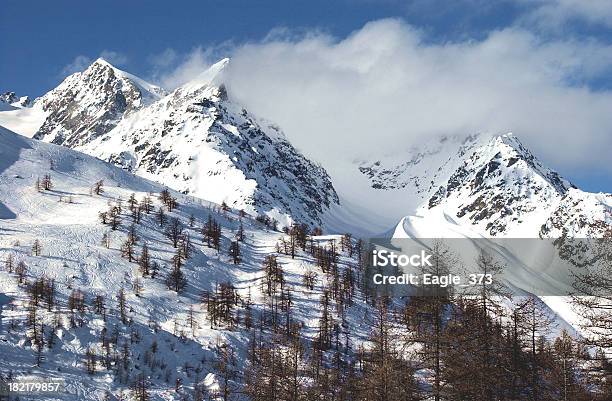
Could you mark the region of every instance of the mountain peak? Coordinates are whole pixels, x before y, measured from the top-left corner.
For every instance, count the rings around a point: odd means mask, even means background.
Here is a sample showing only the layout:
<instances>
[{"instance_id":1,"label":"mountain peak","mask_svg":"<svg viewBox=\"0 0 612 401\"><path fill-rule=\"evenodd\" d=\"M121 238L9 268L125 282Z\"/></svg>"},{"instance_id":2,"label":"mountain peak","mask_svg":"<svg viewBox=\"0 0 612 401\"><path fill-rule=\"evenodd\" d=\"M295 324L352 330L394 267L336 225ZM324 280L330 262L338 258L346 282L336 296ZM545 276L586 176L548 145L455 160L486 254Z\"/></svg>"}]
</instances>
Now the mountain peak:
<instances>
[{"instance_id":1,"label":"mountain peak","mask_svg":"<svg viewBox=\"0 0 612 401\"><path fill-rule=\"evenodd\" d=\"M115 68L113 65L103 58L102 57L98 57L92 64L93 65L98 65L105 66L113 68Z\"/></svg>"},{"instance_id":2,"label":"mountain peak","mask_svg":"<svg viewBox=\"0 0 612 401\"><path fill-rule=\"evenodd\" d=\"M472 224L481 226L487 234L494 235L506 234L512 229L520 229L524 232L537 232L534 228L542 224L541 220L546 214L541 212L552 209L573 185L562 177L558 173L544 166L521 142L515 135L509 134L495 135L483 145L475 146L465 153L462 162L423 207L427 209L441 208L448 214Z\"/></svg>"},{"instance_id":3,"label":"mountain peak","mask_svg":"<svg viewBox=\"0 0 612 401\"><path fill-rule=\"evenodd\" d=\"M46 114L45 119L33 138L71 147L80 146L109 131L125 116L141 108L154 102L167 94L162 88L151 84L140 78L117 68L102 58L98 58L84 71L73 74L68 77L57 87L40 98L37 102Z\"/></svg>"},{"instance_id":4,"label":"mountain peak","mask_svg":"<svg viewBox=\"0 0 612 401\"><path fill-rule=\"evenodd\" d=\"M15 92L9 91L2 93L0 91L0 110L10 110L29 107L31 106L31 99L27 96L17 96Z\"/></svg>"},{"instance_id":5,"label":"mountain peak","mask_svg":"<svg viewBox=\"0 0 612 401\"><path fill-rule=\"evenodd\" d=\"M191 90L198 89L204 86L218 85L222 85L223 75L226 68L230 61L230 58L224 58L219 61L213 64L208 68L193 79L189 81L181 87L185 90Z\"/></svg>"}]
</instances>

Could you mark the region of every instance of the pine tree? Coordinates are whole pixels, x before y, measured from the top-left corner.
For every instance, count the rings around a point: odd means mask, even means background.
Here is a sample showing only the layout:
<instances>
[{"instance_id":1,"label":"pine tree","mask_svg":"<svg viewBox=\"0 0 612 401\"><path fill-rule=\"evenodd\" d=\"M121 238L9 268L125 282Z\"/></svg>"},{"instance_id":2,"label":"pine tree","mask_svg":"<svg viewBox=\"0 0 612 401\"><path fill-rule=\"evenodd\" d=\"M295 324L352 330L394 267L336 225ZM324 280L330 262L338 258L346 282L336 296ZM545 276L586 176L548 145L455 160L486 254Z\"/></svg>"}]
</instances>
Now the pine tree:
<instances>
[{"instance_id":1,"label":"pine tree","mask_svg":"<svg viewBox=\"0 0 612 401\"><path fill-rule=\"evenodd\" d=\"M188 313L188 323L192 331L194 334L197 327L197 324L195 320L194 309L193 305L190 305Z\"/></svg>"},{"instance_id":2,"label":"pine tree","mask_svg":"<svg viewBox=\"0 0 612 401\"><path fill-rule=\"evenodd\" d=\"M121 320L125 325L127 322L127 304L125 292L123 288L121 288L117 294L117 301Z\"/></svg>"},{"instance_id":3,"label":"pine tree","mask_svg":"<svg viewBox=\"0 0 612 401\"><path fill-rule=\"evenodd\" d=\"M111 207L108 213L108 220L112 230L117 230L119 227L121 223L120 207L116 206L112 206L114 207Z\"/></svg>"},{"instance_id":4,"label":"pine tree","mask_svg":"<svg viewBox=\"0 0 612 401\"><path fill-rule=\"evenodd\" d=\"M353 250L352 235L349 233L345 233L341 238L341 249L343 252L347 252L348 256L351 257L353 256Z\"/></svg>"},{"instance_id":5,"label":"pine tree","mask_svg":"<svg viewBox=\"0 0 612 401\"><path fill-rule=\"evenodd\" d=\"M526 300L518 304L517 308L522 319L519 317L518 327L524 329L524 335L529 351L528 353L529 357L530 383L533 399L540 399L540 384L543 366L542 367L538 355L538 343L539 339L548 334L554 322L548 314L543 309L542 301L538 300L534 297L531 297ZM517 320L515 311L513 320Z\"/></svg>"},{"instance_id":6,"label":"pine tree","mask_svg":"<svg viewBox=\"0 0 612 401\"><path fill-rule=\"evenodd\" d=\"M35 256L40 256L42 252L42 246L39 240L37 239L36 238L32 246L32 255Z\"/></svg>"},{"instance_id":7,"label":"pine tree","mask_svg":"<svg viewBox=\"0 0 612 401\"><path fill-rule=\"evenodd\" d=\"M181 269L183 262L183 258L179 249L177 252L174 256L172 261L173 263L172 270L168 274L166 278L166 283L168 288L178 293L182 292L182 290L187 286L187 281Z\"/></svg>"},{"instance_id":8,"label":"pine tree","mask_svg":"<svg viewBox=\"0 0 612 401\"><path fill-rule=\"evenodd\" d=\"M175 197L171 197L167 203L166 205L168 209L169 212L171 212L178 207L178 203L176 198Z\"/></svg>"},{"instance_id":9,"label":"pine tree","mask_svg":"<svg viewBox=\"0 0 612 401\"><path fill-rule=\"evenodd\" d=\"M18 277L18 281L20 284L24 284L27 272L27 266L24 261L19 261L16 266L15 269L15 273L16 273Z\"/></svg>"},{"instance_id":10,"label":"pine tree","mask_svg":"<svg viewBox=\"0 0 612 401\"><path fill-rule=\"evenodd\" d=\"M134 294L138 297L140 296L143 288L142 283L138 277L133 278L132 287Z\"/></svg>"},{"instance_id":11,"label":"pine tree","mask_svg":"<svg viewBox=\"0 0 612 401\"><path fill-rule=\"evenodd\" d=\"M450 288L430 285L423 297L414 297L413 301L426 319L424 323L427 327L416 340L424 345L421 358L426 366L433 371L432 393L434 401L439 401L443 399L443 391L442 386L445 374L443 363L444 354L447 349L446 342L447 331L445 318L449 307L453 301L453 295ZM439 241L431 246L431 266L425 266L421 269L423 274L427 273L440 277L450 273L451 267L455 265L455 257Z\"/></svg>"},{"instance_id":12,"label":"pine tree","mask_svg":"<svg viewBox=\"0 0 612 401\"><path fill-rule=\"evenodd\" d=\"M139 264L140 270L143 275L144 276L148 276L150 273L151 262L147 243L145 242L142 247L141 254L139 260Z\"/></svg>"},{"instance_id":13,"label":"pine tree","mask_svg":"<svg viewBox=\"0 0 612 401\"><path fill-rule=\"evenodd\" d=\"M420 400L419 388L414 377L414 369L403 359L399 350L394 347L400 346L400 341L394 333L386 299L380 297L377 302L372 331L369 340L372 344L372 348L367 351L365 359L364 373L359 386L365 399L394 401L395 400Z\"/></svg>"},{"instance_id":14,"label":"pine tree","mask_svg":"<svg viewBox=\"0 0 612 401\"><path fill-rule=\"evenodd\" d=\"M92 375L95 373L96 367L96 361L97 357L95 352L93 348L89 345L86 350L86 366L88 374Z\"/></svg>"},{"instance_id":15,"label":"pine tree","mask_svg":"<svg viewBox=\"0 0 612 401\"><path fill-rule=\"evenodd\" d=\"M238 389L234 382L238 375L238 371L235 353L233 349L227 344L221 344L216 348L217 360L215 366L219 379L219 397L224 401L229 401L233 399L235 394L237 394Z\"/></svg>"},{"instance_id":16,"label":"pine tree","mask_svg":"<svg viewBox=\"0 0 612 401\"><path fill-rule=\"evenodd\" d=\"M41 188L48 191L52 189L53 187L52 179L50 174L45 174L42 180L41 182L40 180L40 188Z\"/></svg>"},{"instance_id":17,"label":"pine tree","mask_svg":"<svg viewBox=\"0 0 612 401\"><path fill-rule=\"evenodd\" d=\"M229 255L232 259L233 264L239 264L241 260L241 257L239 243L236 241L232 241L230 245L229 251Z\"/></svg>"},{"instance_id":18,"label":"pine tree","mask_svg":"<svg viewBox=\"0 0 612 401\"><path fill-rule=\"evenodd\" d=\"M15 260L13 254L9 253L5 261L5 270L9 273L13 273L13 272L15 265Z\"/></svg>"},{"instance_id":19,"label":"pine tree","mask_svg":"<svg viewBox=\"0 0 612 401\"><path fill-rule=\"evenodd\" d=\"M187 259L191 258L192 251L194 250L193 244L192 244L189 233L183 233L185 234L181 235L179 245L179 249L182 255L185 259Z\"/></svg>"},{"instance_id":20,"label":"pine tree","mask_svg":"<svg viewBox=\"0 0 612 401\"><path fill-rule=\"evenodd\" d=\"M303 276L303 280L302 280L305 287L309 290L314 290L315 285L317 278L317 274L314 270L309 270L305 272Z\"/></svg>"},{"instance_id":21,"label":"pine tree","mask_svg":"<svg viewBox=\"0 0 612 401\"><path fill-rule=\"evenodd\" d=\"M170 239L174 248L177 248L180 240L183 233L183 228L181 223L179 219L174 216L170 221L169 226L167 227L165 232L167 237Z\"/></svg>"},{"instance_id":22,"label":"pine tree","mask_svg":"<svg viewBox=\"0 0 612 401\"><path fill-rule=\"evenodd\" d=\"M164 226L166 222L166 216L163 207L160 207L156 215L157 220L160 227L164 227Z\"/></svg>"},{"instance_id":23,"label":"pine tree","mask_svg":"<svg viewBox=\"0 0 612 401\"><path fill-rule=\"evenodd\" d=\"M151 213L153 210L153 204L150 196L145 196L142 200L141 202L142 210L147 214Z\"/></svg>"},{"instance_id":24,"label":"pine tree","mask_svg":"<svg viewBox=\"0 0 612 401\"><path fill-rule=\"evenodd\" d=\"M149 389L150 385L149 380L145 377L143 373L140 373L137 377L137 379L132 383L131 388L132 396L135 401L150 401L150 394Z\"/></svg>"},{"instance_id":25,"label":"pine tree","mask_svg":"<svg viewBox=\"0 0 612 401\"><path fill-rule=\"evenodd\" d=\"M128 206L130 211L133 212L136 208L138 204L138 202L135 196L135 193L131 193L129 198L128 199Z\"/></svg>"},{"instance_id":26,"label":"pine tree","mask_svg":"<svg viewBox=\"0 0 612 401\"><path fill-rule=\"evenodd\" d=\"M176 198L172 197L168 189L163 189L165 190L162 190L159 196L160 201L166 206L169 212L172 212L172 210L178 207L178 203Z\"/></svg>"},{"instance_id":27,"label":"pine tree","mask_svg":"<svg viewBox=\"0 0 612 401\"><path fill-rule=\"evenodd\" d=\"M244 227L242 221L240 221L240 224L238 230L236 234L236 240L242 242L244 242L245 235L244 234Z\"/></svg>"},{"instance_id":28,"label":"pine tree","mask_svg":"<svg viewBox=\"0 0 612 401\"><path fill-rule=\"evenodd\" d=\"M95 183L94 184L93 189L93 193L95 193L97 195L101 195L104 191L103 187L104 185L104 181L102 180L100 180Z\"/></svg>"},{"instance_id":29,"label":"pine tree","mask_svg":"<svg viewBox=\"0 0 612 401\"><path fill-rule=\"evenodd\" d=\"M122 257L127 258L130 263L134 260L135 256L134 257L135 251L134 244L129 238L122 244L121 249Z\"/></svg>"},{"instance_id":30,"label":"pine tree","mask_svg":"<svg viewBox=\"0 0 612 401\"><path fill-rule=\"evenodd\" d=\"M160 201L164 204L167 204L171 197L169 190L166 188L164 188L160 193L159 197Z\"/></svg>"},{"instance_id":31,"label":"pine tree","mask_svg":"<svg viewBox=\"0 0 612 401\"><path fill-rule=\"evenodd\" d=\"M106 312L105 301L104 295L99 294L94 297L94 301L93 305L94 309L94 313L98 314L99 315L105 316Z\"/></svg>"},{"instance_id":32,"label":"pine tree","mask_svg":"<svg viewBox=\"0 0 612 401\"><path fill-rule=\"evenodd\" d=\"M493 258L493 256L482 250L477 258L477 265L483 277L478 287L476 306L480 313L480 317L472 329L479 334L478 335L480 345L475 350L475 355L479 360L479 365L475 377L479 382L481 396L483 400L490 401L494 399L495 384L503 381L501 374L497 369L494 369L496 357L494 348L496 335L494 329L491 319L492 316L500 316L503 310L502 306L498 300L502 297L509 295L506 291L504 286L500 283L499 278L503 271L504 267Z\"/></svg>"},{"instance_id":33,"label":"pine tree","mask_svg":"<svg viewBox=\"0 0 612 401\"><path fill-rule=\"evenodd\" d=\"M101 241L101 245L108 249L110 248L110 232L105 232L102 237Z\"/></svg>"},{"instance_id":34,"label":"pine tree","mask_svg":"<svg viewBox=\"0 0 612 401\"><path fill-rule=\"evenodd\" d=\"M554 369L552 373L552 378L555 388L559 389L559 399L564 401L579 400L579 396L583 390L575 375L576 367L576 356L573 345L573 340L567 331L563 330L560 336L555 339L553 347L554 356L555 360Z\"/></svg>"},{"instance_id":35,"label":"pine tree","mask_svg":"<svg viewBox=\"0 0 612 401\"><path fill-rule=\"evenodd\" d=\"M137 232L135 224L132 224L129 229L128 234L127 240L129 241L134 245L136 245L140 239Z\"/></svg>"},{"instance_id":36,"label":"pine tree","mask_svg":"<svg viewBox=\"0 0 612 401\"><path fill-rule=\"evenodd\" d=\"M134 223L139 224L140 224L142 217L142 213L143 209L141 205L136 205L132 211L132 219Z\"/></svg>"}]
</instances>

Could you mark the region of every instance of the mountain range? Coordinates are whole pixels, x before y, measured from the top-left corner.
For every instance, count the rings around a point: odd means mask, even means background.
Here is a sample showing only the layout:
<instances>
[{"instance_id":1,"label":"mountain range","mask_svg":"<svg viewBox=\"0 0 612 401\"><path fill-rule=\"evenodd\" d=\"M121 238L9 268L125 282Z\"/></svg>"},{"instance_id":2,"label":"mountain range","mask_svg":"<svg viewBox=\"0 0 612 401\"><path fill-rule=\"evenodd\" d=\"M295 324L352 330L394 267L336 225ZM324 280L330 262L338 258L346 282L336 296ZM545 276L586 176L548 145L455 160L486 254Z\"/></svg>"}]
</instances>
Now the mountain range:
<instances>
[{"instance_id":1,"label":"mountain range","mask_svg":"<svg viewBox=\"0 0 612 401\"><path fill-rule=\"evenodd\" d=\"M238 321L245 321L246 315L260 313L263 319L279 307L263 288L269 255L276 254L285 276L282 281L292 292L289 308L306 341L316 342L321 333L322 308L332 286L346 286L360 260L352 251L356 237L505 239L518 238L601 237L612 229L612 194L584 192L540 161L515 135L508 133L440 137L391 155L370 155L347 164L337 171L310 159L291 144L291 134L240 105L227 88L225 72L231 60L223 59L192 80L172 90L165 90L99 59L83 71L69 76L55 88L32 102L9 91L0 100L0 259L24 262L25 272L0 272L0 306L1 319L12 327L0 339L0 371L32 372L64 379L68 394L61 399L118 399L135 374L145 372L157 399L188 398L173 391L183 383L217 392L223 385L223 377L209 365L219 357L221 342L233 345L238 362L248 359L250 332L227 323L214 325L208 296L230 290ZM376 314L375 307L359 291L346 306L329 312L354 348L367 343L369 326L363 322ZM566 298L540 296L544 313L559 324L551 336L565 329L579 337L580 328ZM57 303L32 313L30 279L54 282ZM292 255L286 233L294 223L303 223L311 234L311 245ZM173 291L165 280L179 259L186 282L182 291ZM86 355L97 354L99 375L83 376ZM145 247L159 270L158 276L142 271L141 260ZM337 251L337 272L319 271L330 249ZM167 226L178 224L188 255L182 255ZM106 363L102 356L113 347L114 371L99 368ZM94 305L100 298L117 305L104 314ZM521 270L519 279L528 282L536 273ZM513 263L525 256L508 253L504 262ZM210 246L215 226L219 247ZM121 313L120 292L129 306ZM78 307L81 295L92 306ZM240 241L239 262L232 247ZM129 246L137 248L137 256L130 256ZM108 336L120 339L109 347ZM114 228L111 219L120 219Z\"/></svg>"},{"instance_id":2,"label":"mountain range","mask_svg":"<svg viewBox=\"0 0 612 401\"><path fill-rule=\"evenodd\" d=\"M14 111L0 113L0 125L33 138L79 150L186 194L229 205L253 214L265 214L285 225L295 221L342 231L351 228L372 235L384 232L406 215L447 216L456 224L467 225L484 235L534 238L564 234L580 236L600 235L610 223L611 195L585 193L543 164L512 134L479 134L434 138L428 143L394 155L357 162L347 167L351 173L338 180L332 179L336 174L301 154L277 125L252 114L233 100L224 83L224 71L230 61L224 58L191 81L170 92L98 59L84 71L69 76L57 87L38 99L15 123Z\"/></svg>"}]
</instances>

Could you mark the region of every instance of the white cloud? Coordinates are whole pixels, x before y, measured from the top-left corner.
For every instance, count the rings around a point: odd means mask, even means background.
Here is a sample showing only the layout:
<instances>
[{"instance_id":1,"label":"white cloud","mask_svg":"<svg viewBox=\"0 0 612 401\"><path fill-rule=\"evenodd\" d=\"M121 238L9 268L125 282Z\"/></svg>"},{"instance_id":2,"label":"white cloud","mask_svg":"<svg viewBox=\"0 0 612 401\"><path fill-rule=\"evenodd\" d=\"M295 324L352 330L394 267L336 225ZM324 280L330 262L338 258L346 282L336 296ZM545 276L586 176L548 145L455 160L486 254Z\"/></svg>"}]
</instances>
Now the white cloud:
<instances>
[{"instance_id":1,"label":"white cloud","mask_svg":"<svg viewBox=\"0 0 612 401\"><path fill-rule=\"evenodd\" d=\"M88 56L84 55L79 55L74 58L74 60L63 68L60 73L63 76L69 75L78 72L85 70L88 66L92 64L94 60ZM112 50L103 50L98 57L101 57L113 65L118 66L126 64L128 60L127 56Z\"/></svg>"},{"instance_id":2,"label":"white cloud","mask_svg":"<svg viewBox=\"0 0 612 401\"><path fill-rule=\"evenodd\" d=\"M156 82L164 88L171 90L193 79L204 71L212 64L217 61L230 51L232 44L228 41L208 48L196 47L189 52L184 54L180 54L175 50L170 48L148 58L153 68L150 80Z\"/></svg>"},{"instance_id":3,"label":"white cloud","mask_svg":"<svg viewBox=\"0 0 612 401\"><path fill-rule=\"evenodd\" d=\"M100 54L99 56L115 66L120 66L126 64L128 60L127 56L117 52L109 50L103 50Z\"/></svg>"},{"instance_id":4,"label":"white cloud","mask_svg":"<svg viewBox=\"0 0 612 401\"><path fill-rule=\"evenodd\" d=\"M60 73L63 76L73 74L73 73L82 71L90 65L92 60L88 57L83 55L77 55L72 62L63 67Z\"/></svg>"},{"instance_id":5,"label":"white cloud","mask_svg":"<svg viewBox=\"0 0 612 401\"><path fill-rule=\"evenodd\" d=\"M178 56L177 52L174 49L168 48L158 54L155 54L149 57L149 60L155 69L168 68L174 65L177 60Z\"/></svg>"},{"instance_id":6,"label":"white cloud","mask_svg":"<svg viewBox=\"0 0 612 401\"><path fill-rule=\"evenodd\" d=\"M533 22L544 27L557 29L562 28L565 21L580 20L593 24L600 24L605 26L612 27L612 2L609 0L518 0L535 7L534 11L530 12L526 18L527 22Z\"/></svg>"},{"instance_id":7,"label":"white cloud","mask_svg":"<svg viewBox=\"0 0 612 401\"><path fill-rule=\"evenodd\" d=\"M300 149L329 166L341 158L395 151L433 135L513 131L554 166L609 167L609 151L612 147L612 92L591 90L583 83L610 70L612 63L612 48L593 41L573 41L541 42L532 33L516 28L492 32L486 39L443 44L426 42L420 32L397 20L380 20L366 25L346 38L340 39L317 33L296 38L275 36L258 43L245 44L235 49L227 76L230 95L257 114L277 122Z\"/></svg>"}]
</instances>

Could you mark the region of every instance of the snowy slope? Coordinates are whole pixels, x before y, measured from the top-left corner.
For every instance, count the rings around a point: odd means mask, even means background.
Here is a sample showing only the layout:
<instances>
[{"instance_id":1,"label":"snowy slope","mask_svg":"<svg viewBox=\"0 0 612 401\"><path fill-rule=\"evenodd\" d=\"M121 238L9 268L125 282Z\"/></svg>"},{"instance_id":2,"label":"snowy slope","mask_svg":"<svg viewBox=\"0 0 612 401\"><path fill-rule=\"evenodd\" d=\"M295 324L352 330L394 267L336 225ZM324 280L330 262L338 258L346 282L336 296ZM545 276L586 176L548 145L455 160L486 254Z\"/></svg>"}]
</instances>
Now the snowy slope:
<instances>
[{"instance_id":1,"label":"snowy slope","mask_svg":"<svg viewBox=\"0 0 612 401\"><path fill-rule=\"evenodd\" d=\"M100 58L84 71L73 74L66 78L59 86L38 99L35 103L46 115L44 121L35 134L34 138L71 147L86 143L92 139L109 131L125 116L155 101L165 94L164 90L128 73L118 69Z\"/></svg>"},{"instance_id":2,"label":"snowy slope","mask_svg":"<svg viewBox=\"0 0 612 401\"><path fill-rule=\"evenodd\" d=\"M540 236L545 237L556 238L564 236L581 238L590 237L602 237L612 229L612 194L600 193L597 194L585 192L578 189L570 189L562 198L540 229Z\"/></svg>"},{"instance_id":3,"label":"snowy slope","mask_svg":"<svg viewBox=\"0 0 612 401\"><path fill-rule=\"evenodd\" d=\"M584 193L543 164L512 134L497 135L485 134L434 138L408 150L379 156L376 160L362 160L336 165L329 173L295 149L277 126L253 115L232 100L223 83L227 58L218 62L191 81L169 93L99 59L83 72L71 75L57 88L37 100L32 107L23 108L0 111L0 124L20 133L80 150L179 191L219 203L223 202L253 214L265 214L285 225L292 221L300 221L336 232L350 231L363 236L391 233L402 216L424 216L443 213L458 224L473 227L483 235L513 237L551 236L564 232L589 235L587 227L600 234L609 221L609 196ZM8 102L18 99L14 94L6 93Z\"/></svg>"},{"instance_id":4,"label":"snowy slope","mask_svg":"<svg viewBox=\"0 0 612 401\"><path fill-rule=\"evenodd\" d=\"M6 92L0 95L0 125L11 130L27 137L32 137L42 125L47 115L40 106L33 103L28 96L18 96L13 92Z\"/></svg>"},{"instance_id":5,"label":"snowy slope","mask_svg":"<svg viewBox=\"0 0 612 401\"><path fill-rule=\"evenodd\" d=\"M11 108L4 111L0 111L0 125L29 138L33 137L38 131L46 119L48 113L42 110L42 109L38 104L34 104L32 107L20 108L14 108L10 106Z\"/></svg>"},{"instance_id":6,"label":"snowy slope","mask_svg":"<svg viewBox=\"0 0 612 401\"><path fill-rule=\"evenodd\" d=\"M265 256L276 252L276 244L283 235L249 218L242 218L246 241L241 245L243 262L234 266L227 255L229 241L234 240L240 219L236 211L222 212L217 205L172 192L178 199L179 207L166 215L181 219L194 245L192 256L185 263L183 270L188 280L188 287L179 295L167 289L163 280L175 251L153 214L144 214L141 223L135 225L139 239L136 254L146 242L153 260L160 264L160 272L157 278L143 277L136 264L121 257L120 247L132 222L126 201L133 192L139 201L150 194L156 209L162 206L157 198L163 187L99 160L63 147L24 138L0 127L0 259L3 264L0 274L0 294L10 299L1 310L3 326L0 339L0 373L65 379L67 393L38 399L99 400L110 394L117 399L127 394L127 389L140 371L151 379L153 400L179 400L199 382L212 390L218 385L214 367L215 350L220 342L230 342L237 351L239 360L244 360L249 333L241 329L211 328L201 296L203 291L212 291L218 283L231 282L242 298L251 300L254 315L266 307L261 291L262 261ZM320 312L317 307L326 278L320 274L312 291L303 286L302 275L308 270L317 271L310 256L299 252L295 259L282 255L278 257L295 297L292 308L295 319L302 322L305 339L316 335ZM36 367L37 348L31 341L36 332L28 328L28 298L25 284L19 284L15 273L8 273L4 264L9 256L27 265L26 280L30 282L42 277L55 280L56 304L47 311L44 305L36 309L36 327L45 333L41 365ZM118 345L111 344L112 352L123 353L122 343L129 346L128 367L107 369L103 366L104 338L113 338L116 332ZM210 215L222 225L222 249L220 253L203 245L200 228ZM356 341L366 335L362 320L367 308L363 300L357 299L348 311L347 323ZM116 232L101 224L98 213L118 203L119 198L123 200L122 224ZM86 307L82 315L75 311L77 326L71 328L68 298L74 289L85 293ZM123 287L126 293L129 322L124 324L119 317L117 295ZM89 347L99 356L94 375L86 374L85 355ZM98 294L106 299L107 320L94 312L93 300ZM34 184L37 178L51 174L53 189L37 191ZM104 192L99 195L91 194L92 183L104 179ZM37 238L43 247L40 256L32 256L32 245ZM104 233L110 234L110 248L103 247L101 240ZM195 328L187 322L190 306L194 310ZM353 261L344 253L340 258L341 267ZM183 390L176 394L174 390L176 379L181 379ZM195 216L195 228L188 225L189 215ZM314 238L324 244L335 237ZM142 284L142 290L136 295L134 283ZM156 351L152 351L152 341L156 341Z\"/></svg>"}]
</instances>

